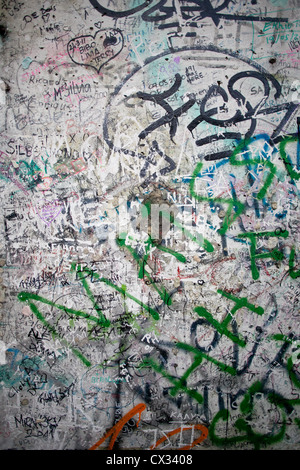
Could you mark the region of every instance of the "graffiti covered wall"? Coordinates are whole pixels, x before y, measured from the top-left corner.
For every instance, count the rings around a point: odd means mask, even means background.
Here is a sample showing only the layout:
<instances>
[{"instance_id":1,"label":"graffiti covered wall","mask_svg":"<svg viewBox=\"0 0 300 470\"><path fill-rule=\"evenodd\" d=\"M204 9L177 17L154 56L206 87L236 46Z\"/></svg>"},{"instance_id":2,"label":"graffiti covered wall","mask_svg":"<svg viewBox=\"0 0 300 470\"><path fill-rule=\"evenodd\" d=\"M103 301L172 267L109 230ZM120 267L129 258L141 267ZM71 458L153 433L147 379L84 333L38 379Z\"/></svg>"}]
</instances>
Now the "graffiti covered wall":
<instances>
[{"instance_id":1,"label":"graffiti covered wall","mask_svg":"<svg viewBox=\"0 0 300 470\"><path fill-rule=\"evenodd\" d=\"M299 449L300 401L299 349L299 280L300 74L300 0L126 0L1 1L0 172L1 199L0 294L1 309L0 346L0 391L1 397L0 448L5 450L172 449L210 450L215 449Z\"/></svg>"}]
</instances>

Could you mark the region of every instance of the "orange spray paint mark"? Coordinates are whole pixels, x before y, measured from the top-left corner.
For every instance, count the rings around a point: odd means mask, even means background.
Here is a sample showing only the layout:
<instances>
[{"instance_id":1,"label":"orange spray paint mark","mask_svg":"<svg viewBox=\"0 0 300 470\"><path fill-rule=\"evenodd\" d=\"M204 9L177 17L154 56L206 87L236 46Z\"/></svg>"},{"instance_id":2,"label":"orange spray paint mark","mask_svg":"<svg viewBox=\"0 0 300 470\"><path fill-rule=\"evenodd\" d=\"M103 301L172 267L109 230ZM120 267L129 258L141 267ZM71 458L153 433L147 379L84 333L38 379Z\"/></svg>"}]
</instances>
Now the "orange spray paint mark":
<instances>
[{"instance_id":1,"label":"orange spray paint mark","mask_svg":"<svg viewBox=\"0 0 300 470\"><path fill-rule=\"evenodd\" d=\"M95 450L107 439L111 436L111 439L109 444L107 450L112 450L115 442L119 434L124 426L132 417L138 413L139 413L139 418L137 423L137 427L138 427L141 419L141 413L146 409L146 405L144 404L138 404L122 418L105 434L103 438L102 438L92 446L89 450Z\"/></svg>"},{"instance_id":2,"label":"orange spray paint mark","mask_svg":"<svg viewBox=\"0 0 300 470\"><path fill-rule=\"evenodd\" d=\"M195 424L197 425L192 425L184 428L180 427L168 433L163 437L157 441L155 445L151 446L150 449L151 450L155 449L157 447L170 437L179 433L183 431L189 430L193 428L201 431L201 436L196 439L189 445L184 446L179 449L180 450L189 450L207 438L208 434L208 429L204 426L200 424Z\"/></svg>"}]
</instances>

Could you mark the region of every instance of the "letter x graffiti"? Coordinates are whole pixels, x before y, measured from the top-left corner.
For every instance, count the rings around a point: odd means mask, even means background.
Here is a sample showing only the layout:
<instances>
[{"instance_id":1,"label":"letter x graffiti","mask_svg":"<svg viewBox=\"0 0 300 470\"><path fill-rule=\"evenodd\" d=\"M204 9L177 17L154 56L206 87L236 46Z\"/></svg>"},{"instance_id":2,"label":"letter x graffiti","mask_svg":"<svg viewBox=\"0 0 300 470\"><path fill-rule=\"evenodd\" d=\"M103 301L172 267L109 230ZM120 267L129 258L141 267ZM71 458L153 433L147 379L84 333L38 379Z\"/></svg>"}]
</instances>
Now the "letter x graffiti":
<instances>
[{"instance_id":1,"label":"letter x graffiti","mask_svg":"<svg viewBox=\"0 0 300 470\"><path fill-rule=\"evenodd\" d=\"M146 128L139 134L139 138L142 139L146 138L147 135L156 129L168 123L170 127L169 131L171 140L172 140L176 133L178 125L178 118L195 104L195 99L190 98L188 101L178 108L174 110L172 108L167 102L166 99L179 90L182 82L182 77L178 74L176 74L174 83L169 90L162 93L156 94L150 94L142 92L137 92L137 97L147 101L153 102L161 106L166 112L166 114L151 124Z\"/></svg>"}]
</instances>

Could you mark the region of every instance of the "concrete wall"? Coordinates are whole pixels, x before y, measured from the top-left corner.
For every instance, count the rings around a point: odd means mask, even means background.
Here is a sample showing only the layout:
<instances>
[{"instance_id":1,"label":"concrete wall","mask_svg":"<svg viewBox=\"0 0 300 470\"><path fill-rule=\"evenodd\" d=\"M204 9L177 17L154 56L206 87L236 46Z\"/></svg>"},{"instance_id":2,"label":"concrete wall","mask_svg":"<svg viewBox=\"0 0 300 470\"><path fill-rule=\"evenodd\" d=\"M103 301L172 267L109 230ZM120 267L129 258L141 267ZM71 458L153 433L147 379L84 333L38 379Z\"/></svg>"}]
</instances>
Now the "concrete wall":
<instances>
[{"instance_id":1,"label":"concrete wall","mask_svg":"<svg viewBox=\"0 0 300 470\"><path fill-rule=\"evenodd\" d=\"M299 273L299 197L300 155L298 127L300 95L300 0L193 1L173 0L103 0L29 1L1 0L0 150L1 222L0 269L1 273L0 375L1 385L0 449L84 450L91 449L295 449L299 449Z\"/></svg>"}]
</instances>

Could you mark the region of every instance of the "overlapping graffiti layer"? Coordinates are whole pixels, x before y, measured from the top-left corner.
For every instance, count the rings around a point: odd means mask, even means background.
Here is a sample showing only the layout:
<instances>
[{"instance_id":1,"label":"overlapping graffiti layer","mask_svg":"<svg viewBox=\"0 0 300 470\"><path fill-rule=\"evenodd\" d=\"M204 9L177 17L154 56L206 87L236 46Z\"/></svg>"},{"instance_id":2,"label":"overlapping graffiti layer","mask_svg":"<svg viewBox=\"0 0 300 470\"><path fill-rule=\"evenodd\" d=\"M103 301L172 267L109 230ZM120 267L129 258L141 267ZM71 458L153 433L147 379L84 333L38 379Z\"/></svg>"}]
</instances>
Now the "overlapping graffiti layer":
<instances>
[{"instance_id":1,"label":"overlapping graffiti layer","mask_svg":"<svg viewBox=\"0 0 300 470\"><path fill-rule=\"evenodd\" d=\"M299 233L300 123L300 0L147 0L67 0L63 2L1 0L0 163L1 209L0 282L0 393L1 399L0 448L22 450L126 450L300 449Z\"/></svg>"}]
</instances>

